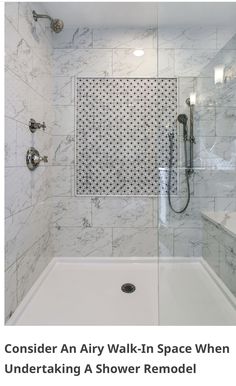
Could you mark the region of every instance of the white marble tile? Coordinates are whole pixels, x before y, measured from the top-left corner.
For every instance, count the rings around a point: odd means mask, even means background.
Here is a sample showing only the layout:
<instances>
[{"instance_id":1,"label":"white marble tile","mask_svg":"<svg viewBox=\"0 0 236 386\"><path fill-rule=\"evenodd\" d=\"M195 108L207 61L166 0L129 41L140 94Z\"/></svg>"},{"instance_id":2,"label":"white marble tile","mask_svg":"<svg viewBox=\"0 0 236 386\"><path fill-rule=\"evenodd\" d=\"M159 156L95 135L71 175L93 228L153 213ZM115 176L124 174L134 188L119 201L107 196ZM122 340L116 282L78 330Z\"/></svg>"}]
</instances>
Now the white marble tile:
<instances>
[{"instance_id":1,"label":"white marble tile","mask_svg":"<svg viewBox=\"0 0 236 386\"><path fill-rule=\"evenodd\" d=\"M49 226L49 222L51 221L51 209L46 201L41 203L33 207L24 210L8 218L5 225L6 229L5 239L6 259L6 266L9 266L18 259L37 241L39 237L45 233Z\"/></svg>"},{"instance_id":2,"label":"white marble tile","mask_svg":"<svg viewBox=\"0 0 236 386\"><path fill-rule=\"evenodd\" d=\"M195 167L215 168L230 167L236 166L236 137L199 137L196 139L196 143L194 147L194 163Z\"/></svg>"},{"instance_id":3,"label":"white marble tile","mask_svg":"<svg viewBox=\"0 0 236 386\"><path fill-rule=\"evenodd\" d=\"M97 197L92 199L92 218L93 226L118 227L153 227L152 206L152 198L130 197Z\"/></svg>"},{"instance_id":4,"label":"white marble tile","mask_svg":"<svg viewBox=\"0 0 236 386\"><path fill-rule=\"evenodd\" d=\"M19 2L5 2L5 15L9 21L14 27L17 31L18 27L18 16L19 6Z\"/></svg>"},{"instance_id":5,"label":"white marble tile","mask_svg":"<svg viewBox=\"0 0 236 386\"><path fill-rule=\"evenodd\" d=\"M5 200L6 216L9 216L32 205L32 199L31 178L31 174L28 168L26 167L7 167L5 173L5 187L6 191Z\"/></svg>"},{"instance_id":6,"label":"white marble tile","mask_svg":"<svg viewBox=\"0 0 236 386\"><path fill-rule=\"evenodd\" d=\"M74 88L73 90L74 85L73 78L71 77L67 77L59 76L61 77L56 76L55 78L54 76L54 81L53 98L54 104L59 105L72 105L74 101Z\"/></svg>"},{"instance_id":7,"label":"white marble tile","mask_svg":"<svg viewBox=\"0 0 236 386\"><path fill-rule=\"evenodd\" d=\"M186 105L186 100L190 95L190 93L195 91L195 78L191 77L179 77L178 80L178 106L181 108Z\"/></svg>"},{"instance_id":8,"label":"white marble tile","mask_svg":"<svg viewBox=\"0 0 236 386\"><path fill-rule=\"evenodd\" d=\"M216 50L200 50L180 49L175 49L175 72L176 76L182 77L186 76L197 77L202 71L205 75L203 76L210 76L207 74L203 70L212 60L215 56L217 52Z\"/></svg>"},{"instance_id":9,"label":"white marble tile","mask_svg":"<svg viewBox=\"0 0 236 386\"><path fill-rule=\"evenodd\" d=\"M173 244L173 239L174 229L169 226L163 226L161 225L158 230L158 239L159 243L158 248L159 252L158 253L159 257L171 257L174 255Z\"/></svg>"},{"instance_id":10,"label":"white marble tile","mask_svg":"<svg viewBox=\"0 0 236 386\"><path fill-rule=\"evenodd\" d=\"M236 189L235 170L208 170L200 169L195 171L194 178L194 195L198 196L217 197L236 197Z\"/></svg>"},{"instance_id":11,"label":"white marble tile","mask_svg":"<svg viewBox=\"0 0 236 386\"><path fill-rule=\"evenodd\" d=\"M29 129L29 126L27 125L22 124L21 122L17 122L16 138L17 148L17 165L20 166L25 166L26 164L26 153L28 149L32 146L33 146L33 141L32 134Z\"/></svg>"},{"instance_id":12,"label":"white marble tile","mask_svg":"<svg viewBox=\"0 0 236 386\"><path fill-rule=\"evenodd\" d=\"M7 117L14 119L21 122L25 124L29 121L30 111L29 102L29 98L28 94L29 88L26 83L21 80L17 77L10 71L6 71L5 84L5 113Z\"/></svg>"},{"instance_id":13,"label":"white marble tile","mask_svg":"<svg viewBox=\"0 0 236 386\"><path fill-rule=\"evenodd\" d=\"M215 136L216 130L216 128L215 107L204 107L196 106L194 113L194 135L197 136Z\"/></svg>"},{"instance_id":14,"label":"white marble tile","mask_svg":"<svg viewBox=\"0 0 236 386\"><path fill-rule=\"evenodd\" d=\"M236 28L232 26L220 26L222 27L217 27L217 48L220 49L224 48L225 49L235 49L236 47L236 40L235 42L236 34Z\"/></svg>"},{"instance_id":15,"label":"white marble tile","mask_svg":"<svg viewBox=\"0 0 236 386\"><path fill-rule=\"evenodd\" d=\"M182 228L178 229L174 229L174 256L181 257L193 257L202 256L202 248L203 244L202 237L202 230L199 228Z\"/></svg>"},{"instance_id":16,"label":"white marble tile","mask_svg":"<svg viewBox=\"0 0 236 386\"><path fill-rule=\"evenodd\" d=\"M155 30L154 28L95 28L93 31L93 48L131 48L135 49L154 48L154 44Z\"/></svg>"},{"instance_id":17,"label":"white marble tile","mask_svg":"<svg viewBox=\"0 0 236 386\"><path fill-rule=\"evenodd\" d=\"M158 46L161 48L192 49L204 49L204 50L216 48L216 28L209 26L183 26L176 27L158 27Z\"/></svg>"},{"instance_id":18,"label":"white marble tile","mask_svg":"<svg viewBox=\"0 0 236 386\"><path fill-rule=\"evenodd\" d=\"M208 221L204 221L203 236L203 257L214 271L219 275L220 261L220 245L219 240L215 237L212 236L208 230Z\"/></svg>"},{"instance_id":19,"label":"white marble tile","mask_svg":"<svg viewBox=\"0 0 236 386\"><path fill-rule=\"evenodd\" d=\"M55 106L55 119L52 131L52 135L71 135L71 137L74 133L74 106Z\"/></svg>"},{"instance_id":20,"label":"white marble tile","mask_svg":"<svg viewBox=\"0 0 236 386\"><path fill-rule=\"evenodd\" d=\"M230 197L216 197L215 200L215 211L236 211L236 197L228 198Z\"/></svg>"},{"instance_id":21,"label":"white marble tile","mask_svg":"<svg viewBox=\"0 0 236 386\"><path fill-rule=\"evenodd\" d=\"M32 286L48 263L51 257L48 256L48 252L50 251L50 233L48 232L37 241L35 243L17 262L17 285L18 301L21 301Z\"/></svg>"},{"instance_id":22,"label":"white marble tile","mask_svg":"<svg viewBox=\"0 0 236 386\"><path fill-rule=\"evenodd\" d=\"M93 43L92 39L93 35L93 32L91 28L87 27L75 27L73 28L64 28L62 33L54 34L53 39L53 48L59 49L84 48L92 48Z\"/></svg>"},{"instance_id":23,"label":"white marble tile","mask_svg":"<svg viewBox=\"0 0 236 386\"><path fill-rule=\"evenodd\" d=\"M146 257L157 256L158 233L156 228L114 228L113 231L113 244L112 242L113 256L116 257Z\"/></svg>"},{"instance_id":24,"label":"white marble tile","mask_svg":"<svg viewBox=\"0 0 236 386\"><path fill-rule=\"evenodd\" d=\"M73 173L72 175L73 170L72 170L71 166L51 166L53 167L49 167L50 171L50 184L51 192L56 196L66 196L70 197L74 194L73 187Z\"/></svg>"},{"instance_id":25,"label":"white marble tile","mask_svg":"<svg viewBox=\"0 0 236 386\"><path fill-rule=\"evenodd\" d=\"M52 221L54 226L61 227L92 227L91 206L91 197L73 197L69 198L67 197L63 198L61 197L59 198L55 197L52 202L53 208L53 216Z\"/></svg>"},{"instance_id":26,"label":"white marble tile","mask_svg":"<svg viewBox=\"0 0 236 386\"><path fill-rule=\"evenodd\" d=\"M157 57L157 61L158 77L174 77L175 75L175 57L174 50L172 49L158 49Z\"/></svg>"},{"instance_id":27,"label":"white marble tile","mask_svg":"<svg viewBox=\"0 0 236 386\"><path fill-rule=\"evenodd\" d=\"M32 174L32 201L33 205L40 202L45 200L53 194L53 188L51 184L51 176L50 174L51 170L49 166L44 166L42 162L42 167L41 165L34 170Z\"/></svg>"},{"instance_id":28,"label":"white marble tile","mask_svg":"<svg viewBox=\"0 0 236 386\"><path fill-rule=\"evenodd\" d=\"M5 166L16 166L17 164L17 125L16 121L8 118L5 118Z\"/></svg>"},{"instance_id":29,"label":"white marble tile","mask_svg":"<svg viewBox=\"0 0 236 386\"><path fill-rule=\"evenodd\" d=\"M32 65L32 70L31 74L32 78L31 87L39 94L44 98L48 99L49 101L52 96L53 85L53 81L52 77L53 75L51 62L46 59L48 58L42 57L38 57L34 56L33 58Z\"/></svg>"},{"instance_id":30,"label":"white marble tile","mask_svg":"<svg viewBox=\"0 0 236 386\"><path fill-rule=\"evenodd\" d=\"M32 10L36 8L33 3L21 2L19 5L19 32L21 35L27 42L35 52L39 56L45 54L45 48L50 52L50 42L47 38L45 32L45 21L34 21L32 14ZM40 2L37 6L40 7Z\"/></svg>"},{"instance_id":31,"label":"white marble tile","mask_svg":"<svg viewBox=\"0 0 236 386\"><path fill-rule=\"evenodd\" d=\"M236 136L236 113L235 108L231 107L218 107L217 105L216 110L216 135L220 137L225 136Z\"/></svg>"},{"instance_id":32,"label":"white marble tile","mask_svg":"<svg viewBox=\"0 0 236 386\"><path fill-rule=\"evenodd\" d=\"M32 80L33 58L33 53L31 48L25 40L21 37L9 21L6 18L5 31L6 40L5 45L5 52L6 54L5 59L5 63L6 67L10 69L16 75L29 84L31 84Z\"/></svg>"},{"instance_id":33,"label":"white marble tile","mask_svg":"<svg viewBox=\"0 0 236 386\"><path fill-rule=\"evenodd\" d=\"M236 295L236 239L232 237L233 243L231 240L230 243L230 247L228 243L229 241L229 236L227 235L223 235L223 242L220 247L220 276L231 292L235 295Z\"/></svg>"},{"instance_id":34,"label":"white marble tile","mask_svg":"<svg viewBox=\"0 0 236 386\"><path fill-rule=\"evenodd\" d=\"M157 77L157 53L155 49L144 49L144 55L140 57L136 57L133 53L133 49L113 49L113 76L116 77Z\"/></svg>"},{"instance_id":35,"label":"white marble tile","mask_svg":"<svg viewBox=\"0 0 236 386\"><path fill-rule=\"evenodd\" d=\"M211 77L199 77L195 78L195 90L197 99L196 108L196 109L200 108L200 106L206 107L207 106L211 107L216 105L216 93L217 89L214 82L214 71L212 67Z\"/></svg>"},{"instance_id":36,"label":"white marble tile","mask_svg":"<svg viewBox=\"0 0 236 386\"><path fill-rule=\"evenodd\" d=\"M190 200L189 204L186 210L182 213L177 214L172 211L168 204L168 200L166 199L165 211L160 208L159 219L159 224L162 226L168 227L168 226L176 228L191 228L198 227L200 228L202 224L201 213L202 210L206 210L213 211L214 209L214 197L207 197L201 198L192 196ZM171 200L173 206L177 211L183 208L186 202L187 197L172 197Z\"/></svg>"},{"instance_id":37,"label":"white marble tile","mask_svg":"<svg viewBox=\"0 0 236 386\"><path fill-rule=\"evenodd\" d=\"M54 135L53 138L52 145L50 151L49 164L56 165L73 165L74 163L75 156L74 152L75 144L75 140L74 136L70 135L64 136Z\"/></svg>"},{"instance_id":38,"label":"white marble tile","mask_svg":"<svg viewBox=\"0 0 236 386\"><path fill-rule=\"evenodd\" d=\"M99 257L112 257L112 230L103 228L89 228L69 227L59 227L57 228L53 228L54 256L71 257L84 257L88 256Z\"/></svg>"},{"instance_id":39,"label":"white marble tile","mask_svg":"<svg viewBox=\"0 0 236 386\"><path fill-rule=\"evenodd\" d=\"M97 49L55 49L53 53L54 71L54 75L59 76L69 76L90 77L107 77L112 76L112 50L104 49L105 50Z\"/></svg>"},{"instance_id":40,"label":"white marble tile","mask_svg":"<svg viewBox=\"0 0 236 386\"><path fill-rule=\"evenodd\" d=\"M17 279L16 268L16 264L13 264L5 273L5 320L8 320L9 318L15 310L17 305Z\"/></svg>"}]
</instances>

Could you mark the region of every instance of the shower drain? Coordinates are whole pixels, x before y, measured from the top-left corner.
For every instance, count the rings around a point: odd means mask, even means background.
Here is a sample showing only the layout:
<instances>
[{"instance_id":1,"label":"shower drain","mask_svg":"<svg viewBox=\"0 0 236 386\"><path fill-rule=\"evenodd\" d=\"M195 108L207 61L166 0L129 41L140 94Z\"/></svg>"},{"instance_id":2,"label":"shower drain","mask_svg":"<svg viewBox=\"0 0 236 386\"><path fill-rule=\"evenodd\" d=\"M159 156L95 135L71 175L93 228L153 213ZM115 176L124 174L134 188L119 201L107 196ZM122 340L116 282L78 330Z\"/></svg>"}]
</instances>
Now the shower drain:
<instances>
[{"instance_id":1,"label":"shower drain","mask_svg":"<svg viewBox=\"0 0 236 386\"><path fill-rule=\"evenodd\" d=\"M133 293L136 289L135 285L131 283L126 283L121 286L121 290L126 293Z\"/></svg>"}]
</instances>

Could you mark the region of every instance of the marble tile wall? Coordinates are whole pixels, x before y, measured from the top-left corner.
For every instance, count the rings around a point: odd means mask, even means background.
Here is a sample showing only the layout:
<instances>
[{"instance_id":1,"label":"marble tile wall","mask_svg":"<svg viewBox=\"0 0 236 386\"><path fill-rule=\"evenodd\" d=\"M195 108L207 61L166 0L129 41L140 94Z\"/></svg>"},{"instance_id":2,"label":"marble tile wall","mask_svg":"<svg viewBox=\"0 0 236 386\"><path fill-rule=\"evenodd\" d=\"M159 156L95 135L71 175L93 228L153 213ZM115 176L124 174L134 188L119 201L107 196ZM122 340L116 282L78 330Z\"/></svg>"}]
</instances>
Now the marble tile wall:
<instances>
[{"instance_id":1,"label":"marble tile wall","mask_svg":"<svg viewBox=\"0 0 236 386\"><path fill-rule=\"evenodd\" d=\"M211 101L217 96L213 79L213 66L220 51L223 59L227 56L227 63L233 61L235 49L232 39L235 32L233 29L212 27L178 27L174 28L142 29L100 29L78 28L65 30L63 34L58 34L53 41L54 49L54 99L56 118L52 135L56 144L53 159L58 166L62 164L73 173L74 153L72 143L73 139L74 99L74 76L85 77L178 77L178 104L179 112L189 113L185 101L191 91L197 91L198 97L195 112L195 134L197 141L194 151L195 174L190 183L193 196L188 210L182 215L171 214L166 197L146 198L146 210L142 213L143 198L87 198L87 209L82 210L80 202L82 198L74 199L74 190L71 191L71 197L55 197L54 212L54 228L55 240L57 233L65 232L65 237L70 239L69 226L73 231L77 224L73 220L74 214L81 212L77 225L81 241L81 224L91 227L98 234L105 238L107 247L106 252L111 251L112 256L143 256L147 255L174 256L202 256L202 228L200 218L200 210L213 210L222 207L235 207L235 185L232 178L235 165L235 155L234 110L231 104L225 108L216 107ZM179 196L173 199L175 206L180 207L186 193L186 185L184 179L182 134L179 126ZM68 240L67 253L71 256L80 255L79 247ZM137 46L145 49L145 55L137 60L132 53ZM148 206L152 206L152 225L147 219ZM61 248L55 242L54 246L56 255L63 255ZM64 217L69 221L59 225L56 219ZM100 228L113 230L110 234L100 232ZM148 235L140 237L143 230L143 224ZM221 91L221 99L228 93ZM123 206L129 211L124 213ZM233 84L230 89L233 95ZM126 223L127 212L129 217ZM70 187L74 189L73 182ZM220 131L223 124L224 130ZM63 205L58 204L63 200Z\"/></svg>"},{"instance_id":2,"label":"marble tile wall","mask_svg":"<svg viewBox=\"0 0 236 386\"><path fill-rule=\"evenodd\" d=\"M202 256L202 248L204 244L202 236L201 210L236 210L235 164L236 146L235 115L236 74L235 67L235 58L236 50L235 37L236 29L228 28L202 27L185 28L158 28L158 52L159 76L174 76L178 77L179 91L178 100L179 112L189 114L185 101L191 92L196 92L197 98L194 115L194 132L196 139L196 143L194 147L194 160L195 172L190 181L192 197L188 209L182 214L174 214L169 208L167 199L163 197L159 200L159 255L163 257L168 256ZM231 77L222 87L216 87L214 83L214 66L224 63L226 67L226 73ZM184 173L179 168L181 189L178 196L172 199L175 208L180 209L185 204L186 190L185 180L180 175ZM179 127L179 167L184 168L184 152L182 136L182 127Z\"/></svg>"},{"instance_id":3,"label":"marble tile wall","mask_svg":"<svg viewBox=\"0 0 236 386\"><path fill-rule=\"evenodd\" d=\"M61 176L68 170L71 174L72 181L74 181L74 77L157 77L157 67L156 32L155 28L139 29L102 29L77 28L67 29L61 34L56 35L53 41L54 49L53 55L54 63L54 102L56 118L52 132L53 138L52 159L54 168L63 169ZM64 194L54 192L52 229L54 241L54 256L125 256L157 256L158 238L157 223L154 202L156 198L144 197L75 197L74 183L67 179L68 192ZM133 55L133 50L139 47L145 48L145 57L138 58Z\"/></svg>"},{"instance_id":4,"label":"marble tile wall","mask_svg":"<svg viewBox=\"0 0 236 386\"><path fill-rule=\"evenodd\" d=\"M51 32L45 29L45 23L34 23L32 16L32 10L35 6L39 12L43 13L42 4L20 3L5 3L5 10L5 51L6 55L5 64L6 83L5 126L5 168L6 188L5 201L6 205L5 212L5 234L6 258L5 262L6 310L5 316L7 320L52 257L50 224L52 211L50 206L51 188L50 165L41 166L31 173L26 166L25 159L26 151L30 146L34 146L44 155L48 154L52 144L51 130L54 119L52 100L52 67L51 63L52 51ZM28 124L30 118L46 122L47 127L45 132L37 132L33 134L29 131Z\"/></svg>"},{"instance_id":5,"label":"marble tile wall","mask_svg":"<svg viewBox=\"0 0 236 386\"><path fill-rule=\"evenodd\" d=\"M223 281L232 293L236 296L236 235L233 235L224 230L220 224L216 224L205 218L203 219L204 239L203 256L204 258L215 272ZM230 219L230 212L229 217Z\"/></svg>"}]
</instances>

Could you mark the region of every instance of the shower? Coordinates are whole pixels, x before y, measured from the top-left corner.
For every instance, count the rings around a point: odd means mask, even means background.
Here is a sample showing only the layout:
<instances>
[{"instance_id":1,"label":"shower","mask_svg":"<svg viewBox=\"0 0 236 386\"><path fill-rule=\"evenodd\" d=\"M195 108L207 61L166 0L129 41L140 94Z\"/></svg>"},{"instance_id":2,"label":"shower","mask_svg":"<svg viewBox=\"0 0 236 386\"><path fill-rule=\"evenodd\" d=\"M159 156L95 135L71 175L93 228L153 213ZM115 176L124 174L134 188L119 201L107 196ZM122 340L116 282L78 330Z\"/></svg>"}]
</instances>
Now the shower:
<instances>
[{"instance_id":1,"label":"shower","mask_svg":"<svg viewBox=\"0 0 236 386\"><path fill-rule=\"evenodd\" d=\"M56 33L60 33L62 30L64 26L64 22L62 20L58 19L54 19L47 15L38 14L33 10L32 12L34 20L37 21L38 21L39 18L45 18L49 19L51 23L50 24L51 29Z\"/></svg>"},{"instance_id":2,"label":"shower","mask_svg":"<svg viewBox=\"0 0 236 386\"><path fill-rule=\"evenodd\" d=\"M186 114L179 114L177 118L178 122L183 125L183 131L184 151L185 173L186 182L187 186L187 200L183 208L179 210L174 209L171 200L171 180L173 164L173 152L174 142L173 144L174 137L174 133L169 133L170 151L169 164L168 187L168 199L169 205L172 210L173 211L178 214L183 213L187 208L189 204L190 200L190 182L189 184L190 175L194 173L193 166L193 145L195 142L195 138L193 134L193 108L194 104L191 101L189 97L186 102L190 109L190 128L189 139L188 136L188 118ZM188 140L190 144L189 149L189 162L188 164L187 145Z\"/></svg>"}]
</instances>

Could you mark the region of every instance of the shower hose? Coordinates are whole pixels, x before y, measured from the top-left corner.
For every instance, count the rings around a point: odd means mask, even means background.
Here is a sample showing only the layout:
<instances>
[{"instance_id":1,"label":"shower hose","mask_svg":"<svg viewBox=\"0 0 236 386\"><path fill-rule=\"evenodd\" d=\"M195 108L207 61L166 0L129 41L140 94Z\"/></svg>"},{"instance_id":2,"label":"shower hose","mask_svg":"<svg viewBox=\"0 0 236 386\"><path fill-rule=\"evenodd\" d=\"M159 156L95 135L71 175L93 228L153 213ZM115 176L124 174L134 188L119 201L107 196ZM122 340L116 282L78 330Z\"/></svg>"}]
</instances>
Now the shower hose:
<instances>
[{"instance_id":1,"label":"shower hose","mask_svg":"<svg viewBox=\"0 0 236 386\"><path fill-rule=\"evenodd\" d=\"M185 175L187 187L187 199L186 203L182 209L180 210L175 210L173 206L171 200L171 182L173 163L173 150L174 144L173 139L174 141L174 134L169 132L170 150L169 164L168 183L168 199L169 205L173 212L178 213L183 213L187 208L189 204L190 200L190 190L189 177L190 177L188 165L187 160L187 138L184 138L184 145L185 165Z\"/></svg>"}]
</instances>

